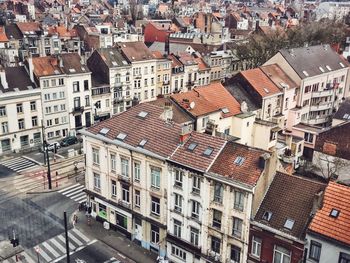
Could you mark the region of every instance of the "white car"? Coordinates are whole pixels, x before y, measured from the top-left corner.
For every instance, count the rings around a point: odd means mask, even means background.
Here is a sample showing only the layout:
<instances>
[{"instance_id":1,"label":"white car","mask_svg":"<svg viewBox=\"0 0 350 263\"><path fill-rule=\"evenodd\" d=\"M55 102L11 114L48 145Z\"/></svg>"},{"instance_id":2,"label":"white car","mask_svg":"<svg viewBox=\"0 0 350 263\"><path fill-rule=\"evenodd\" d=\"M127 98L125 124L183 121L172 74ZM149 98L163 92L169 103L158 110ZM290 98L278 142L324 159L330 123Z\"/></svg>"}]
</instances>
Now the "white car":
<instances>
[{"instance_id":1,"label":"white car","mask_svg":"<svg viewBox=\"0 0 350 263\"><path fill-rule=\"evenodd\" d=\"M55 147L56 144L56 149L57 149L61 148L60 143L56 142L52 142L54 143L50 143L45 147L45 151L47 149L49 151L54 151Z\"/></svg>"}]
</instances>

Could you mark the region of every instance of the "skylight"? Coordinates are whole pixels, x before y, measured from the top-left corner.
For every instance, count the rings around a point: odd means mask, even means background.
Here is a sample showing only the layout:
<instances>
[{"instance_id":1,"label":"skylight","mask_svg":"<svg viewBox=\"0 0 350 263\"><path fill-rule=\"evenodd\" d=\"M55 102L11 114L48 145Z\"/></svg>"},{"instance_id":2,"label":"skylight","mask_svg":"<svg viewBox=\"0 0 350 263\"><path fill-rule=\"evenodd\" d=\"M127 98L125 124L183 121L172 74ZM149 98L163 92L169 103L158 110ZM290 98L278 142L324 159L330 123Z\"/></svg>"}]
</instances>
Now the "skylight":
<instances>
[{"instance_id":1,"label":"skylight","mask_svg":"<svg viewBox=\"0 0 350 263\"><path fill-rule=\"evenodd\" d=\"M334 208L333 208L330 213L330 216L334 218L337 218L339 215L340 211Z\"/></svg>"},{"instance_id":2,"label":"skylight","mask_svg":"<svg viewBox=\"0 0 350 263\"><path fill-rule=\"evenodd\" d=\"M204 152L203 154L207 156L210 156L212 153L214 149L212 147L208 147Z\"/></svg>"},{"instance_id":3,"label":"skylight","mask_svg":"<svg viewBox=\"0 0 350 263\"><path fill-rule=\"evenodd\" d=\"M285 222L284 227L287 229L292 230L293 226L294 226L294 222L296 221L293 220L288 218Z\"/></svg>"},{"instance_id":4,"label":"skylight","mask_svg":"<svg viewBox=\"0 0 350 263\"><path fill-rule=\"evenodd\" d=\"M76 70L72 68L70 69L69 70L70 73L75 73L76 71Z\"/></svg>"},{"instance_id":5,"label":"skylight","mask_svg":"<svg viewBox=\"0 0 350 263\"><path fill-rule=\"evenodd\" d=\"M323 73L326 71L321 67L319 67L320 71Z\"/></svg>"},{"instance_id":6,"label":"skylight","mask_svg":"<svg viewBox=\"0 0 350 263\"><path fill-rule=\"evenodd\" d=\"M118 63L114 61L112 61L112 65L114 66L118 66Z\"/></svg>"},{"instance_id":7,"label":"skylight","mask_svg":"<svg viewBox=\"0 0 350 263\"><path fill-rule=\"evenodd\" d=\"M191 143L188 147L187 149L191 151L193 151L197 146L197 144L195 143Z\"/></svg>"},{"instance_id":8,"label":"skylight","mask_svg":"<svg viewBox=\"0 0 350 263\"><path fill-rule=\"evenodd\" d=\"M303 70L305 71L302 71L305 76L308 77L310 75L306 72L308 71Z\"/></svg>"},{"instance_id":9,"label":"skylight","mask_svg":"<svg viewBox=\"0 0 350 263\"><path fill-rule=\"evenodd\" d=\"M329 67L331 66L326 65L326 67L329 71L333 70Z\"/></svg>"},{"instance_id":10,"label":"skylight","mask_svg":"<svg viewBox=\"0 0 350 263\"><path fill-rule=\"evenodd\" d=\"M348 119L349 118L349 114L344 114L343 119Z\"/></svg>"},{"instance_id":11,"label":"skylight","mask_svg":"<svg viewBox=\"0 0 350 263\"><path fill-rule=\"evenodd\" d=\"M226 108L222 108L221 111L225 114L229 113L229 109L225 107Z\"/></svg>"},{"instance_id":12,"label":"skylight","mask_svg":"<svg viewBox=\"0 0 350 263\"><path fill-rule=\"evenodd\" d=\"M119 140L123 141L127 136L125 133L119 133L116 138Z\"/></svg>"},{"instance_id":13,"label":"skylight","mask_svg":"<svg viewBox=\"0 0 350 263\"><path fill-rule=\"evenodd\" d=\"M270 92L267 88L263 88L266 93L269 93Z\"/></svg>"},{"instance_id":14,"label":"skylight","mask_svg":"<svg viewBox=\"0 0 350 263\"><path fill-rule=\"evenodd\" d=\"M270 221L272 216L272 212L269 211L265 211L262 217L263 220Z\"/></svg>"},{"instance_id":15,"label":"skylight","mask_svg":"<svg viewBox=\"0 0 350 263\"><path fill-rule=\"evenodd\" d=\"M142 111L138 114L138 117L143 118L145 118L148 114L148 112Z\"/></svg>"},{"instance_id":16,"label":"skylight","mask_svg":"<svg viewBox=\"0 0 350 263\"><path fill-rule=\"evenodd\" d=\"M143 139L142 139L139 144L139 146L144 147L144 146L147 142L149 140Z\"/></svg>"},{"instance_id":17,"label":"skylight","mask_svg":"<svg viewBox=\"0 0 350 263\"><path fill-rule=\"evenodd\" d=\"M99 132L100 134L105 135L109 132L110 129L108 128L102 128Z\"/></svg>"},{"instance_id":18,"label":"skylight","mask_svg":"<svg viewBox=\"0 0 350 263\"><path fill-rule=\"evenodd\" d=\"M240 166L244 163L245 159L244 157L239 156L238 155L234 161L234 164Z\"/></svg>"}]
</instances>

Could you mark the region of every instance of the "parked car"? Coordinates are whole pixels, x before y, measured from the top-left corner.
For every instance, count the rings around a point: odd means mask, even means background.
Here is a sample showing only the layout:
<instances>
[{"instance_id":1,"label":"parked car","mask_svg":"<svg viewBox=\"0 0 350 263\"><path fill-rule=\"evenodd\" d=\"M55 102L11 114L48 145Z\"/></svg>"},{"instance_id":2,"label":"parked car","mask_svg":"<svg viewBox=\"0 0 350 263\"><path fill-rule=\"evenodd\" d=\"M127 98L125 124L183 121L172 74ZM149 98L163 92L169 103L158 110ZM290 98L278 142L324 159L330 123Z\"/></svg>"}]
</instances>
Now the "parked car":
<instances>
[{"instance_id":1,"label":"parked car","mask_svg":"<svg viewBox=\"0 0 350 263\"><path fill-rule=\"evenodd\" d=\"M71 145L77 143L78 141L77 137L73 136L70 136L66 137L63 139L62 140L60 143L61 146L63 147Z\"/></svg>"},{"instance_id":2,"label":"parked car","mask_svg":"<svg viewBox=\"0 0 350 263\"><path fill-rule=\"evenodd\" d=\"M45 148L44 147L45 152L47 148L48 151L52 151L53 152L56 146L56 149L62 148L61 147L60 143L56 142L52 142L52 143L47 144Z\"/></svg>"}]
</instances>

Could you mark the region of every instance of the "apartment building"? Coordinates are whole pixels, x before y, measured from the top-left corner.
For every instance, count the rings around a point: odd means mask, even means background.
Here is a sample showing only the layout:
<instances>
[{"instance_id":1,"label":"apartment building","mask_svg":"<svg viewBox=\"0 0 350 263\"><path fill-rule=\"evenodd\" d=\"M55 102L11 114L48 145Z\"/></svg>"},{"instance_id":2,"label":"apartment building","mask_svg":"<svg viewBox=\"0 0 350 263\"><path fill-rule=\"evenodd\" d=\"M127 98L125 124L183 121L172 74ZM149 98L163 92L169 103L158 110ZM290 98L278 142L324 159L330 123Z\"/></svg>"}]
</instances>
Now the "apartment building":
<instances>
[{"instance_id":1,"label":"apartment building","mask_svg":"<svg viewBox=\"0 0 350 263\"><path fill-rule=\"evenodd\" d=\"M171 60L171 69L172 73L171 78L171 86L174 92L176 93L181 91L185 89L185 83L184 81L185 77L184 66L179 59L180 58L173 54L169 54L171 55L168 55L168 59Z\"/></svg>"},{"instance_id":2,"label":"apartment building","mask_svg":"<svg viewBox=\"0 0 350 263\"><path fill-rule=\"evenodd\" d=\"M190 90L196 86L198 85L198 64L194 59L192 55L188 54L181 54L179 57L180 62L183 64L184 68L184 91L186 91Z\"/></svg>"},{"instance_id":3,"label":"apartment building","mask_svg":"<svg viewBox=\"0 0 350 263\"><path fill-rule=\"evenodd\" d=\"M301 120L294 120L291 126L295 125L301 122L308 125L327 126L331 124L331 114L338 109L340 103L346 94L346 85L348 77L349 64L327 45L314 46L292 49L281 49L278 53L265 63L265 65L278 64L281 69L301 88L297 95L296 112L295 116L301 116Z\"/></svg>"},{"instance_id":4,"label":"apartment building","mask_svg":"<svg viewBox=\"0 0 350 263\"><path fill-rule=\"evenodd\" d=\"M0 87L0 121L1 125L0 140L0 154L4 154L12 152L16 152L28 150L34 148L39 148L42 144L42 114L41 110L42 106L41 97L41 90L35 86L24 67L8 67L0 71L1 86Z\"/></svg>"},{"instance_id":5,"label":"apartment building","mask_svg":"<svg viewBox=\"0 0 350 263\"><path fill-rule=\"evenodd\" d=\"M171 61L165 56L163 56L161 52L157 51L153 51L152 53L153 55L156 59L156 72L157 80L156 78L157 95L168 95L172 93L174 92L171 88L170 84L172 71L171 66Z\"/></svg>"}]
</instances>

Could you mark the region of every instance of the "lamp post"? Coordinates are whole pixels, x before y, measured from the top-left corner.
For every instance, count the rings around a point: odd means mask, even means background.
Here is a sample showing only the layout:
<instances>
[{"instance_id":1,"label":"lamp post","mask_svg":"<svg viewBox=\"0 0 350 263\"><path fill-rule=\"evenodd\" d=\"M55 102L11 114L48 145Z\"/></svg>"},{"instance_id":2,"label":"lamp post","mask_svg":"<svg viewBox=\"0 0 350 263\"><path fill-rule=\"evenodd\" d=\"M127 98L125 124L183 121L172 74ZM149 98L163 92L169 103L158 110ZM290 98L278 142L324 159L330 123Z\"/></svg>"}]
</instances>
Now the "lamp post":
<instances>
[{"instance_id":1,"label":"lamp post","mask_svg":"<svg viewBox=\"0 0 350 263\"><path fill-rule=\"evenodd\" d=\"M43 146L44 161L44 165L46 165L46 154L45 156L46 152L46 148L45 150L46 146L45 133L44 127L44 123L42 119L41 121L42 130Z\"/></svg>"},{"instance_id":2,"label":"lamp post","mask_svg":"<svg viewBox=\"0 0 350 263\"><path fill-rule=\"evenodd\" d=\"M35 248L35 249L37 256L37 263L40 263L39 255L40 249L37 245Z\"/></svg>"}]
</instances>

